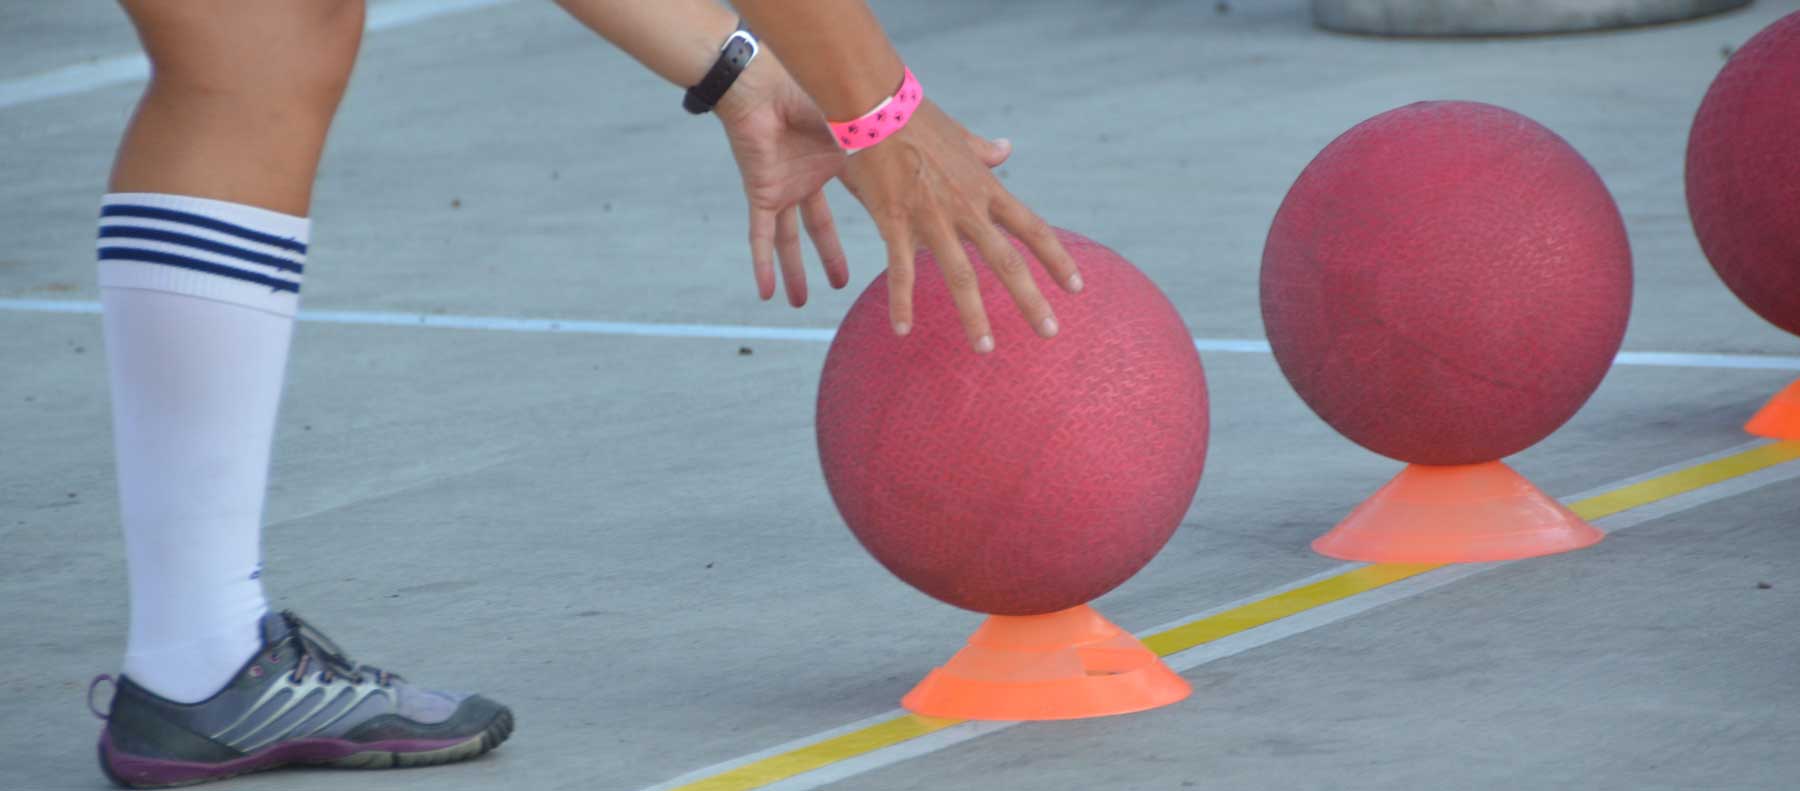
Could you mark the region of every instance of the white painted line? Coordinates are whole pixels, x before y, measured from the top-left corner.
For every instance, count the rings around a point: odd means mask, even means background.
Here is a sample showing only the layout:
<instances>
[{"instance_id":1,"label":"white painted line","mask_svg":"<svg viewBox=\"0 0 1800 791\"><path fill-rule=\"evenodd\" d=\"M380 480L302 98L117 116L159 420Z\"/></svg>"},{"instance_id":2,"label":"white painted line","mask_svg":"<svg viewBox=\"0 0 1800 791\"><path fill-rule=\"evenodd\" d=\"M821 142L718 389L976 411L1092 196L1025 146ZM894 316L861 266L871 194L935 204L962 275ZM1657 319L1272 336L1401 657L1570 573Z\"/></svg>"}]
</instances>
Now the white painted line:
<instances>
[{"instance_id":1,"label":"white painted line","mask_svg":"<svg viewBox=\"0 0 1800 791\"><path fill-rule=\"evenodd\" d=\"M674 338L699 338L745 340L786 340L816 342L828 342L834 336L834 330L802 327L764 327L741 325L720 325L567 320L423 314L402 314L336 311L301 311L299 318L303 321L340 324L463 329L543 333L560 333Z\"/></svg>"},{"instance_id":2,"label":"white painted line","mask_svg":"<svg viewBox=\"0 0 1800 791\"><path fill-rule=\"evenodd\" d=\"M297 318L306 322L350 325L408 327L541 333L561 333L643 337L830 342L836 330L825 328L543 319L539 318L351 311L302 310ZM1800 371L1800 356L1698 354L1651 352L1621 352L1615 361L1618 365L1731 369ZM0 311L93 314L100 312L99 302L0 298ZM1199 351L1221 353L1270 354L1270 347L1265 340L1200 338L1193 340ZM478 0L482 2L505 2L509 0Z\"/></svg>"},{"instance_id":3,"label":"white painted line","mask_svg":"<svg viewBox=\"0 0 1800 791\"><path fill-rule=\"evenodd\" d=\"M1257 602L1370 565L1364 562L1349 562L1333 566L1319 572L1264 591L1241 598L1164 623L1140 630L1134 634L1142 638L1168 631L1221 613Z\"/></svg>"},{"instance_id":4,"label":"white painted line","mask_svg":"<svg viewBox=\"0 0 1800 791\"><path fill-rule=\"evenodd\" d=\"M1261 340L1215 339L1196 339L1195 343L1198 351L1209 352L1261 354L1271 354L1272 350L1267 341Z\"/></svg>"},{"instance_id":5,"label":"white painted line","mask_svg":"<svg viewBox=\"0 0 1800 791\"><path fill-rule=\"evenodd\" d=\"M76 64L25 77L0 81L0 109L40 100L72 95L110 86L145 80L149 73L149 63L141 54L108 57L85 63Z\"/></svg>"},{"instance_id":6,"label":"white painted line","mask_svg":"<svg viewBox=\"0 0 1800 791\"><path fill-rule=\"evenodd\" d=\"M1800 358L1783 356L1653 352L1620 352L1614 361L1618 364L1641 366L1666 367L1724 368L1785 370L1795 370L1796 363Z\"/></svg>"},{"instance_id":7,"label":"white painted line","mask_svg":"<svg viewBox=\"0 0 1800 791\"><path fill-rule=\"evenodd\" d=\"M969 721L885 748L837 762L832 765L762 787L761 791L799 791L835 781L818 779L823 773L832 772L838 780L932 752L1023 723L998 721ZM905 715L902 709L894 709L849 725L823 732L686 774L641 791L666 791L758 761ZM1177 620L1138 631L1136 636L1145 637L1329 578L1369 564L1363 563L1345 563L1266 591L1222 604Z\"/></svg>"},{"instance_id":8,"label":"white painted line","mask_svg":"<svg viewBox=\"0 0 1800 791\"><path fill-rule=\"evenodd\" d=\"M1764 445L1772 444L1774 440L1758 438L1712 453L1706 454L1681 462L1668 465L1606 484L1584 491L1558 498L1563 502L1574 502L1609 493L1650 479L1708 463Z\"/></svg>"},{"instance_id":9,"label":"white painted line","mask_svg":"<svg viewBox=\"0 0 1800 791\"><path fill-rule=\"evenodd\" d=\"M1514 561L1498 563L1477 563L1452 565L1385 585L1356 595L1317 606L1259 627L1235 633L1165 657L1165 662L1179 673L1340 621L1373 609L1485 572Z\"/></svg>"},{"instance_id":10,"label":"white painted line","mask_svg":"<svg viewBox=\"0 0 1800 791\"><path fill-rule=\"evenodd\" d=\"M1774 484L1800 478L1800 463L1789 461L1681 494L1637 506L1629 510L1593 521L1593 525L1608 534L1694 508L1742 494Z\"/></svg>"},{"instance_id":11,"label":"white painted line","mask_svg":"<svg viewBox=\"0 0 1800 791\"><path fill-rule=\"evenodd\" d=\"M1177 672L1183 672L1340 621L1519 561L1450 565L1307 610L1170 655L1164 661ZM878 750L867 753L762 787L762 791L812 791L869 771L911 759L1025 723L968 721ZM1596 527L1608 534L1776 483L1800 478L1800 465L1788 462L1592 521ZM1363 564L1349 564L1242 601L1257 601ZM801 747L843 733L841 728L827 733L791 742L779 749L758 753L754 760ZM750 762L735 760L684 775L685 783L708 777ZM1188 624L1235 605L1226 605L1186 617L1168 626ZM880 722L907 714L897 709L862 722ZM1713 454L1669 467L1679 469L1694 466L1720 454ZM658 785L643 791L666 791L681 783ZM1167 629L1166 625L1137 633L1142 637ZM1603 490L1608 491L1630 484L1613 484Z\"/></svg>"},{"instance_id":12,"label":"white painted line","mask_svg":"<svg viewBox=\"0 0 1800 791\"><path fill-rule=\"evenodd\" d=\"M366 12L365 31L377 32L406 26L431 19L510 3L514 0L391 0L372 4Z\"/></svg>"},{"instance_id":13,"label":"white painted line","mask_svg":"<svg viewBox=\"0 0 1800 791\"><path fill-rule=\"evenodd\" d=\"M1509 561L1450 565L1297 613L1266 625L1241 632L1165 657L1166 663L1179 672L1332 623L1466 578L1525 561ZM1676 513L1800 476L1800 465L1787 462L1706 487L1642 505L1590 522L1604 533L1611 534ZM1666 468L1661 474L1698 465L1727 454L1712 454ZM1599 491L1612 491L1632 484L1622 481ZM1565 504L1586 498L1573 497L1562 499Z\"/></svg>"},{"instance_id":14,"label":"white painted line","mask_svg":"<svg viewBox=\"0 0 1800 791\"><path fill-rule=\"evenodd\" d=\"M968 721L878 750L852 757L815 770L760 787L759 791L810 791L851 777L937 751L1022 724L1018 722L990 721ZM977 783L970 787L985 787Z\"/></svg>"},{"instance_id":15,"label":"white painted line","mask_svg":"<svg viewBox=\"0 0 1800 791\"><path fill-rule=\"evenodd\" d=\"M40 100L69 96L103 88L146 80L150 71L149 63L143 55L134 53L101 58L90 62L71 65L29 76L0 81L0 109ZM366 14L365 30L373 32L406 26L434 18L512 2L514 0L392 0L371 6Z\"/></svg>"},{"instance_id":16,"label":"white painted line","mask_svg":"<svg viewBox=\"0 0 1800 791\"><path fill-rule=\"evenodd\" d=\"M722 772L736 769L742 766L818 742L882 723L902 713L895 710L880 714L825 731L752 753L702 769L696 770L653 786L647 787L640 791L668 791Z\"/></svg>"},{"instance_id":17,"label":"white painted line","mask_svg":"<svg viewBox=\"0 0 1800 791\"><path fill-rule=\"evenodd\" d=\"M88 314L99 314L102 306L97 302L54 300L14 299L0 299L0 310L23 312Z\"/></svg>"}]
</instances>

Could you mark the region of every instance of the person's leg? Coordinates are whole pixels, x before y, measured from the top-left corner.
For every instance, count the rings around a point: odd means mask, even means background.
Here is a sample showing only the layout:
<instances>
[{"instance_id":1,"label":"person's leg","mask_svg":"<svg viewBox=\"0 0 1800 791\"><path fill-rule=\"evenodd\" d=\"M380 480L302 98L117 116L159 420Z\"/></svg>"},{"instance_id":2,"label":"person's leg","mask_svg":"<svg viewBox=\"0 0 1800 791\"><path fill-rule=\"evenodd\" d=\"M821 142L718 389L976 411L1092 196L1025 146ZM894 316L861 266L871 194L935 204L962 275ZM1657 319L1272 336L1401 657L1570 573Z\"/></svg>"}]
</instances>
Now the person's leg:
<instances>
[{"instance_id":1,"label":"person's leg","mask_svg":"<svg viewBox=\"0 0 1800 791\"><path fill-rule=\"evenodd\" d=\"M131 606L126 658L98 745L102 771L120 785L157 787L215 779L295 763L371 768L443 763L480 755L505 740L513 728L510 711L482 697L425 691L388 672L355 663L293 613L268 614L259 577L260 531L274 426L306 253L310 191L325 137L351 71L363 24L363 0L123 0L153 64L153 78L125 136L99 220L98 256Z\"/></svg>"},{"instance_id":2,"label":"person's leg","mask_svg":"<svg viewBox=\"0 0 1800 791\"><path fill-rule=\"evenodd\" d=\"M271 442L303 267L311 187L325 137L352 68L362 29L362 0L282 0L278 2L127 0L125 4L153 65L153 77L124 137L100 220L99 257L121 502L131 587L131 624L124 670L132 680L167 699L192 703L216 693L260 645L258 624L266 608L258 575L260 529Z\"/></svg>"},{"instance_id":3,"label":"person's leg","mask_svg":"<svg viewBox=\"0 0 1800 791\"><path fill-rule=\"evenodd\" d=\"M153 77L124 136L111 178L111 191L170 193L239 203L297 216L307 215L318 161L360 45L364 12L363 0L267 0L247 4L236 0L121 0L153 65Z\"/></svg>"}]
</instances>

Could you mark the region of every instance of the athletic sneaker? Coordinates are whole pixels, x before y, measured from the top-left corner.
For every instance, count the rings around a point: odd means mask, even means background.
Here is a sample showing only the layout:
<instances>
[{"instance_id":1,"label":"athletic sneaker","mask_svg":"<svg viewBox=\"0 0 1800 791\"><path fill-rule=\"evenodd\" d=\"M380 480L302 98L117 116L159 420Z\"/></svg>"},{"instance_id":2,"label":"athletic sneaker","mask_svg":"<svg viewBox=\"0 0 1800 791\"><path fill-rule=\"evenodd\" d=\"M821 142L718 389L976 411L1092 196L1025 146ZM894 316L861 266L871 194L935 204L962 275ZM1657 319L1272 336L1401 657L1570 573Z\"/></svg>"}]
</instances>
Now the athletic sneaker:
<instances>
[{"instance_id":1,"label":"athletic sneaker","mask_svg":"<svg viewBox=\"0 0 1800 791\"><path fill-rule=\"evenodd\" d=\"M99 742L99 762L107 777L121 786L139 788L187 785L290 765L317 765L356 768L410 767L460 761L483 754L505 741L515 726L509 709L480 696L446 694L416 688L390 672L352 662L332 642L290 611L266 615L261 624L263 645L225 688L206 701L187 705L163 699L121 676Z\"/></svg>"}]
</instances>

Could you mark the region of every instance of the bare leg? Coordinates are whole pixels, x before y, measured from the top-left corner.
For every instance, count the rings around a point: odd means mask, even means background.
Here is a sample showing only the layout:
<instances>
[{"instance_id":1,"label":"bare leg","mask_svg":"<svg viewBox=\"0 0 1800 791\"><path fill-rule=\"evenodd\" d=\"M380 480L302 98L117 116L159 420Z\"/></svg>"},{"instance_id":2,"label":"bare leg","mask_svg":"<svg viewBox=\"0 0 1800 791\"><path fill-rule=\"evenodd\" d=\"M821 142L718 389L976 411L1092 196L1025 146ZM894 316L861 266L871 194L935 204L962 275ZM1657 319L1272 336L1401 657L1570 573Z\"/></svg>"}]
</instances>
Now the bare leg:
<instances>
[{"instance_id":1,"label":"bare leg","mask_svg":"<svg viewBox=\"0 0 1800 791\"><path fill-rule=\"evenodd\" d=\"M151 82L124 137L111 178L112 192L161 192L230 201L299 216L307 215L313 181L326 135L349 78L360 41L364 11L363 0L123 0L154 68Z\"/></svg>"}]
</instances>

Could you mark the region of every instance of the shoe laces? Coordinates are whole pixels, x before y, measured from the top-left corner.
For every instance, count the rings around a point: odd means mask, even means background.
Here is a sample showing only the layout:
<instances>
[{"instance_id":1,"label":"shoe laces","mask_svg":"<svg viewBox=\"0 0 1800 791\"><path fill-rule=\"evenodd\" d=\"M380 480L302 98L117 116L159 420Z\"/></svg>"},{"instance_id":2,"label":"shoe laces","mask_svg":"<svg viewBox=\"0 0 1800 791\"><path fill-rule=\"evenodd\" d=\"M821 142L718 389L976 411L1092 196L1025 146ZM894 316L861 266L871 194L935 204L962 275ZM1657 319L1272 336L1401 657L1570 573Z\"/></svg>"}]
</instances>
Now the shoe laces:
<instances>
[{"instance_id":1,"label":"shoe laces","mask_svg":"<svg viewBox=\"0 0 1800 791\"><path fill-rule=\"evenodd\" d=\"M319 674L321 683L329 683L335 676L342 676L356 684L366 683L365 672L374 674L379 685L388 686L395 676L377 668L357 664L334 642L315 627L290 610L283 610L281 616L290 629L290 638L300 653L300 659L289 679L297 683L303 679L311 665L316 662L320 667Z\"/></svg>"}]
</instances>

